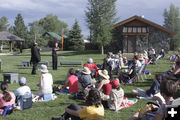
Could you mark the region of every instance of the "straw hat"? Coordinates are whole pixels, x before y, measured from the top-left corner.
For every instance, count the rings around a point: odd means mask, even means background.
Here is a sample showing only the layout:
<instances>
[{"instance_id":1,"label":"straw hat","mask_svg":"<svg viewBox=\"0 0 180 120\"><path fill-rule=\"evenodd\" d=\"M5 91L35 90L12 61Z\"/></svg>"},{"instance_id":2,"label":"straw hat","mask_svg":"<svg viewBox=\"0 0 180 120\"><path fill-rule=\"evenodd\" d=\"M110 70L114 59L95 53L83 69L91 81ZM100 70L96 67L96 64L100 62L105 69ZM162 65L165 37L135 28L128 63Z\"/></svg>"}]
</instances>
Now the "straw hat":
<instances>
[{"instance_id":1,"label":"straw hat","mask_svg":"<svg viewBox=\"0 0 180 120\"><path fill-rule=\"evenodd\" d=\"M144 60L143 56L140 56L139 59L140 61Z\"/></svg>"},{"instance_id":2,"label":"straw hat","mask_svg":"<svg viewBox=\"0 0 180 120\"><path fill-rule=\"evenodd\" d=\"M90 74L91 72L88 67L84 67L82 71L82 73L86 74Z\"/></svg>"},{"instance_id":3,"label":"straw hat","mask_svg":"<svg viewBox=\"0 0 180 120\"><path fill-rule=\"evenodd\" d=\"M46 73L48 72L47 66L43 64L42 64L39 69L41 72Z\"/></svg>"},{"instance_id":4,"label":"straw hat","mask_svg":"<svg viewBox=\"0 0 180 120\"><path fill-rule=\"evenodd\" d=\"M108 71L106 70L99 70L98 72L100 76L104 77L105 79L109 79L110 78L108 74Z\"/></svg>"}]
</instances>

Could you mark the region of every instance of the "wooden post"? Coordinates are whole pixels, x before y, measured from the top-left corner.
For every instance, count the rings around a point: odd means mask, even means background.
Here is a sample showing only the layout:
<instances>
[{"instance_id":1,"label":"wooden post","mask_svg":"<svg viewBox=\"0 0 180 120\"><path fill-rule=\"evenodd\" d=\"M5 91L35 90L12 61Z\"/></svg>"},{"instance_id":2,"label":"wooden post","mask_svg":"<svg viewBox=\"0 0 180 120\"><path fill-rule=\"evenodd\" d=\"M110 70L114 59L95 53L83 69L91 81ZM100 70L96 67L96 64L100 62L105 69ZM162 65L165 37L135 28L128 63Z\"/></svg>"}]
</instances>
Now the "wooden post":
<instances>
[{"instance_id":1,"label":"wooden post","mask_svg":"<svg viewBox=\"0 0 180 120\"><path fill-rule=\"evenodd\" d=\"M9 51L12 52L12 41L9 41Z\"/></svg>"}]
</instances>

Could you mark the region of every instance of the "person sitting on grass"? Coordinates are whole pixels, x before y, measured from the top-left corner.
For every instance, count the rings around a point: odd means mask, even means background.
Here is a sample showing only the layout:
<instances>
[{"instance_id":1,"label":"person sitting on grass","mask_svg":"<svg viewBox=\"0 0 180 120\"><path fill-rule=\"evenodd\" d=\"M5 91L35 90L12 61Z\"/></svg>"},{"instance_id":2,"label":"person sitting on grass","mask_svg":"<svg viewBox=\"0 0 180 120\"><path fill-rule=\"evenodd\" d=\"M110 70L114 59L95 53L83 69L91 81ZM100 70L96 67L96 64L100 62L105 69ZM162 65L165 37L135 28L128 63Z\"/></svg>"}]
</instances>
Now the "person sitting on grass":
<instances>
[{"instance_id":1,"label":"person sitting on grass","mask_svg":"<svg viewBox=\"0 0 180 120\"><path fill-rule=\"evenodd\" d=\"M49 72L46 65L42 64L39 69L42 73L42 75L40 77L40 84L37 85L40 87L37 94L40 98L41 101L43 101L43 95L46 94L52 94L53 90L52 87L53 83L53 79L51 74ZM53 97L52 95L52 99L55 99Z\"/></svg>"},{"instance_id":2,"label":"person sitting on grass","mask_svg":"<svg viewBox=\"0 0 180 120\"><path fill-rule=\"evenodd\" d=\"M101 78L102 79L98 85L97 89L99 90L97 91L100 91L102 101L103 100L109 99L110 91L111 93L112 85L110 83L110 79L109 81L110 78L108 74L108 71L106 70L99 70L98 72Z\"/></svg>"},{"instance_id":3,"label":"person sitting on grass","mask_svg":"<svg viewBox=\"0 0 180 120\"><path fill-rule=\"evenodd\" d=\"M20 87L15 90L14 93L16 97L18 97L22 95L25 95L27 93L31 93L31 88L30 90L29 86L26 85L26 78L24 77L20 77L19 82Z\"/></svg>"},{"instance_id":4,"label":"person sitting on grass","mask_svg":"<svg viewBox=\"0 0 180 120\"><path fill-rule=\"evenodd\" d=\"M79 77L75 76L75 69L74 68L70 68L68 72L69 76L67 80L66 78L65 85L64 86L60 85L59 85L58 89L61 91L57 93L63 94L72 93L72 94L74 93L78 93L78 78ZM66 88L69 87L69 89Z\"/></svg>"},{"instance_id":5,"label":"person sitting on grass","mask_svg":"<svg viewBox=\"0 0 180 120\"><path fill-rule=\"evenodd\" d=\"M159 104L163 104L164 103L164 99L159 92L160 84L162 80L161 81L161 76L160 74L156 74L154 78L154 80L151 86L148 90L145 91L139 88L135 89L137 90L132 90L132 93L134 96L138 96L136 97L147 99L145 98L149 99L158 100Z\"/></svg>"},{"instance_id":6,"label":"person sitting on grass","mask_svg":"<svg viewBox=\"0 0 180 120\"><path fill-rule=\"evenodd\" d=\"M14 93L16 97L16 102L17 104L19 99L20 97L21 96L28 94L31 94L31 89L27 86L26 85L26 78L24 77L20 77L19 83L20 87L15 90ZM20 108L18 108L19 104L18 104L17 105L16 108L18 109Z\"/></svg>"},{"instance_id":7,"label":"person sitting on grass","mask_svg":"<svg viewBox=\"0 0 180 120\"><path fill-rule=\"evenodd\" d=\"M167 73L164 77L167 79L172 79L170 80L178 81L180 78L180 61L176 61L175 65L173 66L175 67L171 67L173 68L169 71L167 71Z\"/></svg>"},{"instance_id":8,"label":"person sitting on grass","mask_svg":"<svg viewBox=\"0 0 180 120\"><path fill-rule=\"evenodd\" d=\"M86 102L89 105L87 106L80 106L76 104L72 104L65 108L65 112L62 116L61 118L52 118L52 120L66 120L70 118L72 119L70 120L103 120L104 116L104 108L102 104L101 103L101 99L99 91L95 88L92 88L89 92Z\"/></svg>"},{"instance_id":9,"label":"person sitting on grass","mask_svg":"<svg viewBox=\"0 0 180 120\"><path fill-rule=\"evenodd\" d=\"M120 107L123 100L124 94L124 90L121 88L118 80L113 80L110 82L112 86L112 89L110 95L110 99L108 101L108 105L109 109L113 110L117 112L119 109L120 111Z\"/></svg>"},{"instance_id":10,"label":"person sitting on grass","mask_svg":"<svg viewBox=\"0 0 180 120\"><path fill-rule=\"evenodd\" d=\"M149 116L148 114L144 114L140 112L135 113L132 117L127 120L153 120L151 119L156 120L163 120L163 118L165 118L166 107L164 106L168 105L171 105L174 100L174 98L173 97L177 90L176 83L174 81L170 80L165 80L161 82L160 85L160 91L161 95L164 97L166 103L161 105L157 111L155 112L154 116ZM146 111L143 113L147 113Z\"/></svg>"},{"instance_id":11,"label":"person sitting on grass","mask_svg":"<svg viewBox=\"0 0 180 120\"><path fill-rule=\"evenodd\" d=\"M118 73L118 77L120 81L120 82L131 83L133 82L131 81L130 80L136 76L136 71L137 73L136 66L137 61L134 59L131 64L130 67L129 72L122 72L122 71Z\"/></svg>"},{"instance_id":12,"label":"person sitting on grass","mask_svg":"<svg viewBox=\"0 0 180 120\"><path fill-rule=\"evenodd\" d=\"M79 86L79 92L83 92L86 87L87 89L87 87L92 85L92 80L91 75L90 77L91 72L88 67L84 67L82 71L82 73L79 79L79 83L78 88Z\"/></svg>"},{"instance_id":13,"label":"person sitting on grass","mask_svg":"<svg viewBox=\"0 0 180 120\"><path fill-rule=\"evenodd\" d=\"M9 92L8 89L8 84L6 83L1 83L1 86L2 94L0 94L0 114L2 114L4 110L4 107L11 105L15 105L15 96L13 92Z\"/></svg>"},{"instance_id":14,"label":"person sitting on grass","mask_svg":"<svg viewBox=\"0 0 180 120\"><path fill-rule=\"evenodd\" d=\"M83 67L88 67L91 72L91 74L92 78L93 78L97 77L98 73L98 68L95 63L94 63L92 58L89 58L87 62L87 63L84 64Z\"/></svg>"}]
</instances>

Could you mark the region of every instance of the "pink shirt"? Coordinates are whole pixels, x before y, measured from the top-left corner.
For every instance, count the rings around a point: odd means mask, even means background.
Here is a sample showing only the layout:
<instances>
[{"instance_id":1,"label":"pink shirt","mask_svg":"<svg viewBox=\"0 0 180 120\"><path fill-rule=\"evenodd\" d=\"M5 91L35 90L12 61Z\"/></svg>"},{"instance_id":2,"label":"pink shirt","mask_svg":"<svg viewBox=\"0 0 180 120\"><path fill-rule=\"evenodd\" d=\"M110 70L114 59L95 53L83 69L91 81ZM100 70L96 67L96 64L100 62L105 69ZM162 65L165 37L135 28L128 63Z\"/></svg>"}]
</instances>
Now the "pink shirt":
<instances>
[{"instance_id":1,"label":"pink shirt","mask_svg":"<svg viewBox=\"0 0 180 120\"><path fill-rule=\"evenodd\" d=\"M0 108L10 105L15 104L15 97L14 93L10 92L9 92L12 98L10 101L11 102L5 102L3 99L3 94L0 94ZM2 114L3 110L4 109L0 109L0 114Z\"/></svg>"},{"instance_id":2,"label":"pink shirt","mask_svg":"<svg viewBox=\"0 0 180 120\"><path fill-rule=\"evenodd\" d=\"M69 76L69 84L68 82L69 88L69 92L72 93L78 93L78 77L74 75L70 75L72 76Z\"/></svg>"}]
</instances>

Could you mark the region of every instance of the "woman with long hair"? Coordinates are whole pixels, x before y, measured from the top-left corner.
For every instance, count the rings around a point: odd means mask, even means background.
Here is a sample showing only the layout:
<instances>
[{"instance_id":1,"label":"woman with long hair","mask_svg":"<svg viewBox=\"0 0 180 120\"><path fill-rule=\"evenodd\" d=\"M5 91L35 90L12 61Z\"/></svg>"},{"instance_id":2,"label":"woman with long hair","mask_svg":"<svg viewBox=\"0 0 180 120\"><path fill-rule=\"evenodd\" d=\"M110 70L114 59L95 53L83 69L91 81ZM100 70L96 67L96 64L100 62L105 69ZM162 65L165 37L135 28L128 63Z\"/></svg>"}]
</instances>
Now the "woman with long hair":
<instances>
[{"instance_id":1,"label":"woman with long hair","mask_svg":"<svg viewBox=\"0 0 180 120\"><path fill-rule=\"evenodd\" d=\"M89 106L80 106L76 104L72 104L67 107L66 106L65 113L62 115L63 117L59 119L53 118L51 119L54 120L65 120L69 118L71 118L73 120L102 120L104 117L104 108L102 104L101 103L101 99L99 91L95 88L92 88L89 92L88 96L86 101Z\"/></svg>"},{"instance_id":2,"label":"woman with long hair","mask_svg":"<svg viewBox=\"0 0 180 120\"><path fill-rule=\"evenodd\" d=\"M0 114L2 114L4 110L3 110L5 106L7 106L15 104L15 97L14 93L8 91L8 84L6 83L2 83L1 86L2 94L0 94Z\"/></svg>"}]
</instances>

